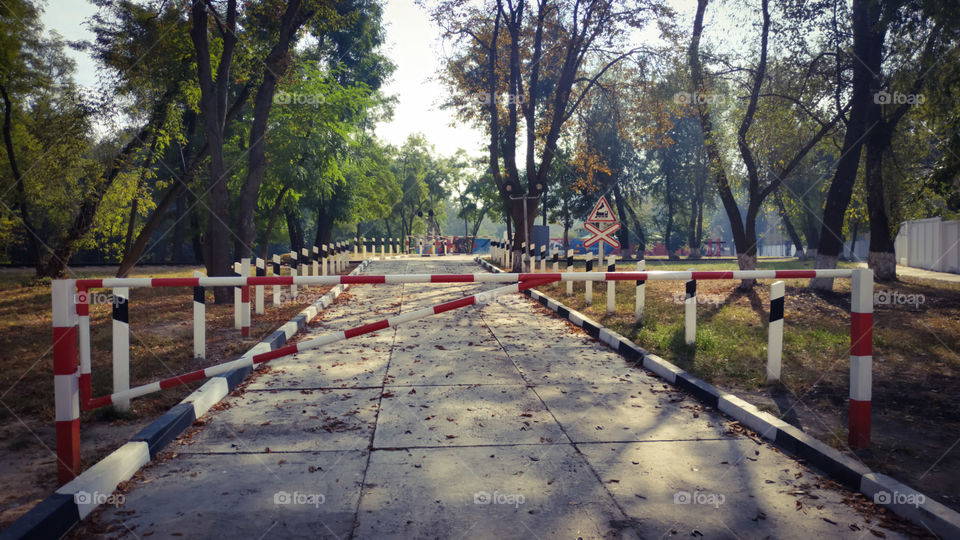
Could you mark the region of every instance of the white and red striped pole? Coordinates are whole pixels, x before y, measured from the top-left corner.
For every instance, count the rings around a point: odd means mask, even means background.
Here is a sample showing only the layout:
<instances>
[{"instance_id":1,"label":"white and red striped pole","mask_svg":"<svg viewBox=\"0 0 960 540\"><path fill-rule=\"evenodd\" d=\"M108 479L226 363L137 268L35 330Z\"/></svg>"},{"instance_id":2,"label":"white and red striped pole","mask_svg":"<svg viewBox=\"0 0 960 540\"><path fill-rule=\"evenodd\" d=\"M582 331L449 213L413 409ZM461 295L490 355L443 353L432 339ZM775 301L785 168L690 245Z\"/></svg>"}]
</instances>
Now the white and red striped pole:
<instances>
[{"instance_id":1,"label":"white and red striped pole","mask_svg":"<svg viewBox=\"0 0 960 540\"><path fill-rule=\"evenodd\" d=\"M80 303L74 295L75 285L74 280L52 280L53 357L54 369L56 443L58 484L63 485L70 481L79 473L81 465L80 454L80 436L79 427L80 397L77 358L77 315L75 303L87 306L87 290L79 291L84 297Z\"/></svg>"},{"instance_id":2,"label":"white and red striped pole","mask_svg":"<svg viewBox=\"0 0 960 540\"><path fill-rule=\"evenodd\" d=\"M566 266L565 271L569 273L575 271L574 260L574 249L568 249L566 255ZM569 297L573 295L573 280L567 282L566 289L566 293Z\"/></svg>"},{"instance_id":3,"label":"white and red striped pole","mask_svg":"<svg viewBox=\"0 0 960 540\"><path fill-rule=\"evenodd\" d=\"M279 255L275 254L272 257L272 272L273 276L281 276L281 259ZM280 285L276 284L273 287L273 306L276 306L280 304Z\"/></svg>"},{"instance_id":4,"label":"white and red striped pole","mask_svg":"<svg viewBox=\"0 0 960 540\"><path fill-rule=\"evenodd\" d=\"M615 305L616 281L612 280L608 280L606 285L607 289L607 296L606 311L608 315L615 313ZM616 255L610 255L608 259L607 272L616 272Z\"/></svg>"},{"instance_id":5,"label":"white and red striped pole","mask_svg":"<svg viewBox=\"0 0 960 540\"><path fill-rule=\"evenodd\" d=\"M197 285L193 289L194 300L193 308L194 358L201 359L205 359L205 287ZM194 271L194 277L200 278L205 276L202 272Z\"/></svg>"},{"instance_id":6,"label":"white and red striped pole","mask_svg":"<svg viewBox=\"0 0 960 540\"><path fill-rule=\"evenodd\" d=\"M851 278L851 327L850 372L849 427L848 442L851 449L864 449L870 447L871 433L872 367L873 288L873 271L868 269L854 269Z\"/></svg>"},{"instance_id":7,"label":"white and red striped pole","mask_svg":"<svg viewBox=\"0 0 960 540\"><path fill-rule=\"evenodd\" d=\"M250 299L250 285L244 285L241 289L241 336L246 337L250 335L251 318ZM246 278L250 276L250 258L241 258L241 275Z\"/></svg>"},{"instance_id":8,"label":"white and red striped pole","mask_svg":"<svg viewBox=\"0 0 960 540\"><path fill-rule=\"evenodd\" d=\"M685 314L685 341L687 345L694 345L696 337L696 307L697 303L696 292L696 280L686 280L684 308Z\"/></svg>"},{"instance_id":9,"label":"white and red striped pole","mask_svg":"<svg viewBox=\"0 0 960 540\"><path fill-rule=\"evenodd\" d=\"M592 281L585 281L585 301L588 307L592 305L593 299ZM589 273L593 271L593 255L591 251L587 251L585 255L586 263L586 267L585 271Z\"/></svg>"},{"instance_id":10,"label":"white and red striped pole","mask_svg":"<svg viewBox=\"0 0 960 540\"><path fill-rule=\"evenodd\" d=\"M645 304L645 279L639 279L635 281L635 324L639 325L642 321ZM637 263L637 272L645 272L645 260L640 259Z\"/></svg>"},{"instance_id":11,"label":"white and red striped pole","mask_svg":"<svg viewBox=\"0 0 960 540\"><path fill-rule=\"evenodd\" d=\"M241 297L242 295L240 286L234 286L234 317L235 329L242 329L241 301ZM236 262L233 265L233 272L235 277L241 277L241 272L240 263Z\"/></svg>"},{"instance_id":12,"label":"white and red striped pole","mask_svg":"<svg viewBox=\"0 0 960 540\"><path fill-rule=\"evenodd\" d=\"M255 294L256 314L261 315L265 314L264 285L257 285L255 288ZM266 265L264 260L258 257L255 259L256 273L256 277L266 277Z\"/></svg>"},{"instance_id":13,"label":"white and red striped pole","mask_svg":"<svg viewBox=\"0 0 960 540\"><path fill-rule=\"evenodd\" d=\"M785 286L784 281L775 281L770 288L770 311L769 316L766 380L767 384L781 379L781 374L783 343L783 328Z\"/></svg>"},{"instance_id":14,"label":"white and red striped pole","mask_svg":"<svg viewBox=\"0 0 960 540\"><path fill-rule=\"evenodd\" d=\"M129 310L129 287L115 287L113 291L112 326L112 374L113 389L115 393L130 389L130 377L129 373L130 353ZM113 403L119 411L130 411L130 405L129 400L123 400Z\"/></svg>"}]
</instances>

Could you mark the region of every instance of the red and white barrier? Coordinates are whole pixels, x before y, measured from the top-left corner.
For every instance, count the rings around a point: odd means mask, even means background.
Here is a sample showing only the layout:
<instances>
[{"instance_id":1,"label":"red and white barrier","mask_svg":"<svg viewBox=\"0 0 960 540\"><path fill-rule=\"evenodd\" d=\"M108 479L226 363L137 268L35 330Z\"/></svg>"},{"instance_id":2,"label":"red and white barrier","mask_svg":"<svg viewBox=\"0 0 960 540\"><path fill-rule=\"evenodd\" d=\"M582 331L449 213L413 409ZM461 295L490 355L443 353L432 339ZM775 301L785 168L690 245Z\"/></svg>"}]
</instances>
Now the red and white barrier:
<instances>
[{"instance_id":1,"label":"red and white barrier","mask_svg":"<svg viewBox=\"0 0 960 540\"><path fill-rule=\"evenodd\" d=\"M77 369L77 314L74 280L53 280L52 285L53 353L54 372L56 439L58 484L62 485L68 482L81 471L79 423L80 403L79 379ZM84 306L88 309L88 301L85 290L81 299Z\"/></svg>"},{"instance_id":2,"label":"red and white barrier","mask_svg":"<svg viewBox=\"0 0 960 540\"><path fill-rule=\"evenodd\" d=\"M873 271L868 269L854 269L851 281L851 327L849 423L848 444L853 449L867 448L870 443L870 435L872 388L872 338L873 316Z\"/></svg>"}]
</instances>

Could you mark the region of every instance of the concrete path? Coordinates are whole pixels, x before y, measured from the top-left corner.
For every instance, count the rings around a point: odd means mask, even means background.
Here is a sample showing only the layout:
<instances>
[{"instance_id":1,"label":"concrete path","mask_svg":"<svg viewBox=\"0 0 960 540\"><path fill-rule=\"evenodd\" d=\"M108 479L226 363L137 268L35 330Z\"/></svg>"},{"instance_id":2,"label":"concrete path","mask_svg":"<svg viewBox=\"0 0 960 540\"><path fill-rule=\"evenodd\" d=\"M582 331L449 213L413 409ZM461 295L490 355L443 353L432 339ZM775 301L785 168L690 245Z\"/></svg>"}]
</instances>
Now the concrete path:
<instances>
[{"instance_id":1,"label":"concrete path","mask_svg":"<svg viewBox=\"0 0 960 540\"><path fill-rule=\"evenodd\" d=\"M729 420L634 367L569 323L554 317L533 302L517 295L492 303L451 312L271 363L271 367L171 446L174 455L148 466L133 481L122 504L97 514L93 526L111 537L330 538L607 538L673 537L754 538L872 537L869 528L895 539L900 535L870 522L843 502L846 494L777 450L729 430ZM455 285L355 286L324 314L310 334L320 334L451 299L492 286ZM479 268L464 257L378 261L367 273L476 272Z\"/></svg>"}]
</instances>

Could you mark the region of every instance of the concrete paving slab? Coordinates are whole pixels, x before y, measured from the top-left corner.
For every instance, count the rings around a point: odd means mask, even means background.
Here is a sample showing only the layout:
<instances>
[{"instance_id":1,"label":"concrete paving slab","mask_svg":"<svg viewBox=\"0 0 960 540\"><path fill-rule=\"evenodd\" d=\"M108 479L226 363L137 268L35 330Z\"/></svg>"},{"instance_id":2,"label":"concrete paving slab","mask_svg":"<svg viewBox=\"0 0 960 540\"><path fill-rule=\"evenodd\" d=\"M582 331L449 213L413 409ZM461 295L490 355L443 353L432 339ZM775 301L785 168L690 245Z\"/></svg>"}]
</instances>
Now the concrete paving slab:
<instances>
[{"instance_id":1,"label":"concrete paving slab","mask_svg":"<svg viewBox=\"0 0 960 540\"><path fill-rule=\"evenodd\" d=\"M373 448L385 448L427 446L462 446L486 444L532 444L568 442L560 428L531 389L520 386L458 386L440 387L420 386L415 388L403 387L387 387L382 403Z\"/></svg>"},{"instance_id":2,"label":"concrete paving slab","mask_svg":"<svg viewBox=\"0 0 960 540\"><path fill-rule=\"evenodd\" d=\"M298 452L328 450L353 450L367 447L375 422L380 391L376 390L347 390L313 390L249 391L238 397L231 397L226 401L227 407L208 420L206 425L177 450L182 453L237 452L274 452Z\"/></svg>"},{"instance_id":3,"label":"concrete paving slab","mask_svg":"<svg viewBox=\"0 0 960 540\"><path fill-rule=\"evenodd\" d=\"M289 454L219 455L181 455L145 469L140 484L144 489L129 490L121 506L108 507L100 517L101 521L116 522L118 526L112 537L145 538L347 538L353 529L354 516L367 459L366 451Z\"/></svg>"},{"instance_id":4,"label":"concrete paving slab","mask_svg":"<svg viewBox=\"0 0 960 540\"><path fill-rule=\"evenodd\" d=\"M357 538L478 538L482 539L525 538L635 538L623 515L577 452L570 445L559 445L548 460L539 460L536 447L493 447L376 452L371 457L367 478L376 478L366 484L358 513Z\"/></svg>"},{"instance_id":5,"label":"concrete paving slab","mask_svg":"<svg viewBox=\"0 0 960 540\"><path fill-rule=\"evenodd\" d=\"M395 349L391 358L390 385L472 385L489 384L500 385L504 384L523 385L525 380L495 341L491 340L482 344L468 345L460 344L441 350L427 345L419 344Z\"/></svg>"},{"instance_id":6,"label":"concrete paving slab","mask_svg":"<svg viewBox=\"0 0 960 540\"><path fill-rule=\"evenodd\" d=\"M632 517L639 533L645 537L770 538L842 538L861 539L874 537L868 529L876 530L890 538L902 537L867 521L844 504L842 491L828 488L818 476L767 445L740 438L717 441L683 441L618 444L586 444L578 446L626 514Z\"/></svg>"},{"instance_id":7,"label":"concrete paving slab","mask_svg":"<svg viewBox=\"0 0 960 540\"><path fill-rule=\"evenodd\" d=\"M596 442L717 439L725 437L724 418L714 413L703 412L703 407L690 398L679 392L661 391L653 392L656 388L648 384L599 384L591 386L571 385L538 386L535 390L574 442Z\"/></svg>"}]
</instances>

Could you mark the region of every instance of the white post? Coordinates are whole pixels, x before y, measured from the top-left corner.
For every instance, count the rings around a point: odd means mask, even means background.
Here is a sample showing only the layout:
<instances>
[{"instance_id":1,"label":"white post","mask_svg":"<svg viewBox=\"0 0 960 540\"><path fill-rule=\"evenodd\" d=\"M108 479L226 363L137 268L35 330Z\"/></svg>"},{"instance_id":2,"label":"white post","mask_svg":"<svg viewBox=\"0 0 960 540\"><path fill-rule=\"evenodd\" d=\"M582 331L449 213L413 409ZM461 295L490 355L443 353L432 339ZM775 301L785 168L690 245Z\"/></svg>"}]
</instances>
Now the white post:
<instances>
[{"instance_id":1,"label":"white post","mask_svg":"<svg viewBox=\"0 0 960 540\"><path fill-rule=\"evenodd\" d=\"M194 292L193 312L194 358L201 359L205 359L205 287L198 286L193 288ZM194 277L202 278L206 275L199 271L194 271Z\"/></svg>"},{"instance_id":2,"label":"white post","mask_svg":"<svg viewBox=\"0 0 960 540\"><path fill-rule=\"evenodd\" d=\"M558 247L554 247L552 251L552 273L559 273L559 251Z\"/></svg>"},{"instance_id":3,"label":"white post","mask_svg":"<svg viewBox=\"0 0 960 540\"><path fill-rule=\"evenodd\" d=\"M685 340L686 344L691 345L695 343L696 329L696 305L697 301L696 294L696 280L690 280L686 282L686 297L684 302L685 306Z\"/></svg>"},{"instance_id":4,"label":"white post","mask_svg":"<svg viewBox=\"0 0 960 540\"><path fill-rule=\"evenodd\" d=\"M113 387L113 393L124 391L130 388L129 366L130 358L129 323L129 287L115 287L113 291L113 323L112 327ZM114 401L114 406L121 411L130 411L130 399L119 399Z\"/></svg>"},{"instance_id":5,"label":"white post","mask_svg":"<svg viewBox=\"0 0 960 540\"><path fill-rule=\"evenodd\" d=\"M386 254L386 247L385 238L381 237L381 260L385 258Z\"/></svg>"},{"instance_id":6,"label":"white post","mask_svg":"<svg viewBox=\"0 0 960 540\"><path fill-rule=\"evenodd\" d=\"M321 275L326 275L326 258L321 256L320 248L317 246L312 246L313 274L314 276ZM322 270L322 274L320 273Z\"/></svg>"},{"instance_id":7,"label":"white post","mask_svg":"<svg viewBox=\"0 0 960 540\"><path fill-rule=\"evenodd\" d=\"M541 272L547 272L546 264L547 266L547 245L540 245L540 258L541 266L540 264Z\"/></svg>"},{"instance_id":8,"label":"white post","mask_svg":"<svg viewBox=\"0 0 960 540\"><path fill-rule=\"evenodd\" d=\"M636 280L635 313L635 324L639 325L642 321L645 304L645 280ZM645 261L640 259L637 263L637 272L645 272Z\"/></svg>"},{"instance_id":9,"label":"white post","mask_svg":"<svg viewBox=\"0 0 960 540\"><path fill-rule=\"evenodd\" d=\"M329 253L327 244L322 244L320 248L320 260L321 260L319 268L320 272L320 275L325 276L328 274L327 265L328 257Z\"/></svg>"},{"instance_id":10,"label":"white post","mask_svg":"<svg viewBox=\"0 0 960 540\"><path fill-rule=\"evenodd\" d=\"M584 282L585 286L585 301L588 308L592 305L593 299L592 281L588 280ZM587 250L586 256L586 272L592 272L593 268L593 254Z\"/></svg>"},{"instance_id":11,"label":"white post","mask_svg":"<svg viewBox=\"0 0 960 540\"><path fill-rule=\"evenodd\" d=\"M241 287L234 287L234 315L235 329L242 329L241 301ZM233 266L234 276L240 276L241 272L240 263L236 261Z\"/></svg>"},{"instance_id":12,"label":"white post","mask_svg":"<svg viewBox=\"0 0 960 540\"><path fill-rule=\"evenodd\" d=\"M362 259L366 259L367 255L367 241L365 237L361 237Z\"/></svg>"},{"instance_id":13,"label":"white post","mask_svg":"<svg viewBox=\"0 0 960 540\"><path fill-rule=\"evenodd\" d=\"M261 315L265 313L264 289L264 285L257 285L255 289L256 293L255 301L256 307L256 314ZM265 261L258 257L255 259L256 267L256 277L266 277L266 268Z\"/></svg>"},{"instance_id":14,"label":"white post","mask_svg":"<svg viewBox=\"0 0 960 540\"><path fill-rule=\"evenodd\" d=\"M251 288L245 284L241 289L241 306L242 318L241 335L246 337L250 335L251 318L250 301L249 293ZM250 276L250 258L241 258L241 275L246 278Z\"/></svg>"},{"instance_id":15,"label":"white post","mask_svg":"<svg viewBox=\"0 0 960 540\"><path fill-rule=\"evenodd\" d=\"M785 285L783 281L776 281L770 287L770 307L768 333L768 346L766 378L767 384L781 379L781 372L783 341L783 325Z\"/></svg>"},{"instance_id":16,"label":"white post","mask_svg":"<svg viewBox=\"0 0 960 540\"><path fill-rule=\"evenodd\" d=\"M296 251L291 251L291 276L295 279L296 276L298 276L298 268L299 270L298 257ZM297 286L294 281L290 286L290 293L291 299L295 299L297 295Z\"/></svg>"},{"instance_id":17,"label":"white post","mask_svg":"<svg viewBox=\"0 0 960 540\"><path fill-rule=\"evenodd\" d=\"M279 255L275 254L272 257L272 268L273 276L281 276L281 259ZM280 285L273 285L273 306L275 307L279 305L281 301L280 298Z\"/></svg>"},{"instance_id":18,"label":"white post","mask_svg":"<svg viewBox=\"0 0 960 540\"><path fill-rule=\"evenodd\" d=\"M607 280L607 302L606 309L608 315L615 313L615 305L616 281L612 280ZM608 260L607 272L616 272L616 255L611 255Z\"/></svg>"},{"instance_id":19,"label":"white post","mask_svg":"<svg viewBox=\"0 0 960 540\"><path fill-rule=\"evenodd\" d=\"M575 272L574 261L574 249L567 249L566 267L565 272ZM566 293L569 297L573 295L573 281L567 281L566 286Z\"/></svg>"}]
</instances>

